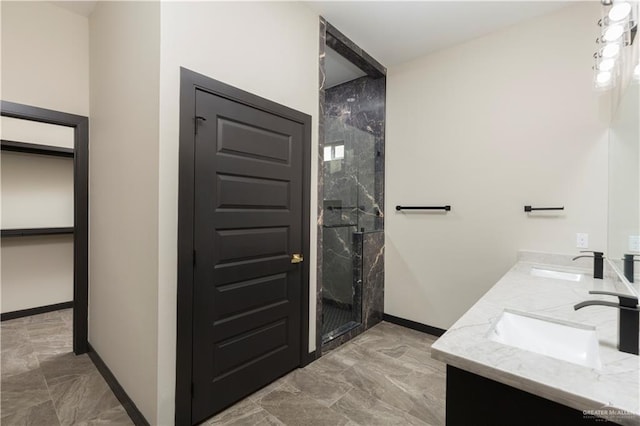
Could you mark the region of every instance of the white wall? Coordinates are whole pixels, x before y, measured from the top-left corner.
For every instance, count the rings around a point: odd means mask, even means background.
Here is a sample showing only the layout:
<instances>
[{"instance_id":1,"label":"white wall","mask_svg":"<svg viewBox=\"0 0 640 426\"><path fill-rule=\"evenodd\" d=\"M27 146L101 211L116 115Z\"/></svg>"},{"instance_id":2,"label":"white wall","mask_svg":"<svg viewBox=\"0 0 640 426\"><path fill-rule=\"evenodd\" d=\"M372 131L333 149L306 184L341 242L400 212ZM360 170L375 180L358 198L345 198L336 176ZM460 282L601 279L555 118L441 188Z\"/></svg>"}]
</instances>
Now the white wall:
<instances>
[{"instance_id":1,"label":"white wall","mask_svg":"<svg viewBox=\"0 0 640 426\"><path fill-rule=\"evenodd\" d=\"M90 96L90 238L89 255L90 269L89 340L151 425L157 424L158 297L158 134L160 7L158 2L100 2L90 18L91 85Z\"/></svg>"},{"instance_id":2,"label":"white wall","mask_svg":"<svg viewBox=\"0 0 640 426\"><path fill-rule=\"evenodd\" d=\"M318 83L318 59L319 29L318 16L302 4L287 2L167 2L162 4L160 129L159 256L159 346L158 379L159 401L158 424L170 424L173 419L175 392L176 257L178 184L179 66L184 67L303 112L312 115L312 187L311 224L316 222ZM310 341L311 349L315 348L315 313L316 227L312 226L310 262L311 262Z\"/></svg>"},{"instance_id":3,"label":"white wall","mask_svg":"<svg viewBox=\"0 0 640 426\"><path fill-rule=\"evenodd\" d=\"M0 156L1 172L0 186L1 200L1 221L2 229L64 227L73 226L73 159L66 158L18 153L3 151ZM1 311L4 313L65 302L73 301L73 235L62 236L2 237L1 248Z\"/></svg>"},{"instance_id":4,"label":"white wall","mask_svg":"<svg viewBox=\"0 0 640 426\"><path fill-rule=\"evenodd\" d=\"M2 116L0 119L0 124L2 139L14 141L48 145L67 148L74 148L74 129L71 127L49 124ZM88 90L86 96L88 100Z\"/></svg>"},{"instance_id":5,"label":"white wall","mask_svg":"<svg viewBox=\"0 0 640 426\"><path fill-rule=\"evenodd\" d=\"M73 197L74 182L73 177L73 158L68 158L9 152L4 151L1 156L1 184L2 200L1 219L2 229L30 228L69 227L74 226Z\"/></svg>"},{"instance_id":6,"label":"white wall","mask_svg":"<svg viewBox=\"0 0 640 426\"><path fill-rule=\"evenodd\" d=\"M88 22L87 18L61 8L48 2L1 1L0 5L2 16L1 34L2 68L1 79L3 100L15 102L82 115L89 115L89 55Z\"/></svg>"},{"instance_id":7,"label":"white wall","mask_svg":"<svg viewBox=\"0 0 640 426\"><path fill-rule=\"evenodd\" d=\"M39 236L3 238L1 243L2 259L1 279L2 283L2 312L9 312L58 303L73 301L73 235L61 235L59 236Z\"/></svg>"},{"instance_id":8,"label":"white wall","mask_svg":"<svg viewBox=\"0 0 640 426\"><path fill-rule=\"evenodd\" d=\"M89 108L89 43L87 18L70 12L47 2L14 2L2 1L0 5L1 17L1 58L0 97L4 100L88 116ZM73 226L73 165L70 159L3 152L2 157L2 228ZM2 272L2 313L73 300L73 242L71 234L63 236L3 238L1 250ZM2 135L4 139L64 146L73 146L73 131L69 129L2 117Z\"/></svg>"},{"instance_id":9,"label":"white wall","mask_svg":"<svg viewBox=\"0 0 640 426\"><path fill-rule=\"evenodd\" d=\"M592 90L592 58L600 13L600 2L584 2L475 40L388 69L387 111L386 180L387 205L406 204L452 204L449 214L399 213L386 209L385 312L440 328L448 328L509 269L515 261L517 249L576 253L576 232L589 233L589 249L606 250L608 100ZM523 205L565 206L565 212L555 218L524 214Z\"/></svg>"}]
</instances>

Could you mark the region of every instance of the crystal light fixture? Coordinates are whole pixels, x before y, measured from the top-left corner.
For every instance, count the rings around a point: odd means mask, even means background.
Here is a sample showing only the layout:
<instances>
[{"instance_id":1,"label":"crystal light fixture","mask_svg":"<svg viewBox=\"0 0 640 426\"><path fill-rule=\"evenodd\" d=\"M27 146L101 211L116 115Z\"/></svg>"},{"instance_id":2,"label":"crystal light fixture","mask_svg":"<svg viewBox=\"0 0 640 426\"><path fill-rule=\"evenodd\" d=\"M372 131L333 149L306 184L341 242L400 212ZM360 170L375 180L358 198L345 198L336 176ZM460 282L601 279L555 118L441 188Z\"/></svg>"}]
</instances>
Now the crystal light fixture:
<instances>
[{"instance_id":1,"label":"crystal light fixture","mask_svg":"<svg viewBox=\"0 0 640 426\"><path fill-rule=\"evenodd\" d=\"M598 63L598 67L599 71L610 71L615 67L616 63L615 59L611 58L604 58Z\"/></svg>"},{"instance_id":2,"label":"crystal light fixture","mask_svg":"<svg viewBox=\"0 0 640 426\"><path fill-rule=\"evenodd\" d=\"M619 22L623 20L629 16L631 12L632 8L629 2L622 2L613 5L609 11L608 16L611 21Z\"/></svg>"},{"instance_id":3,"label":"crystal light fixture","mask_svg":"<svg viewBox=\"0 0 640 426\"><path fill-rule=\"evenodd\" d=\"M616 41L624 34L625 30L624 26L621 24L613 24L603 29L602 40L607 43Z\"/></svg>"},{"instance_id":4,"label":"crystal light fixture","mask_svg":"<svg viewBox=\"0 0 640 426\"><path fill-rule=\"evenodd\" d=\"M612 75L610 71L601 71L603 72L599 72L596 76L596 82L600 85L605 85L609 83L611 81Z\"/></svg>"},{"instance_id":5,"label":"crystal light fixture","mask_svg":"<svg viewBox=\"0 0 640 426\"><path fill-rule=\"evenodd\" d=\"M605 58L616 58L620 52L621 48L621 47L620 43L607 43L600 51L600 57Z\"/></svg>"},{"instance_id":6,"label":"crystal light fixture","mask_svg":"<svg viewBox=\"0 0 640 426\"><path fill-rule=\"evenodd\" d=\"M595 63L593 67L594 71L594 83L596 88L607 90L614 86L617 78L623 68L621 64L624 60L625 48L633 44L637 28L637 22L638 0L601 0L603 11L603 17L597 22L601 29L601 36L597 39L598 49L594 56Z\"/></svg>"}]
</instances>

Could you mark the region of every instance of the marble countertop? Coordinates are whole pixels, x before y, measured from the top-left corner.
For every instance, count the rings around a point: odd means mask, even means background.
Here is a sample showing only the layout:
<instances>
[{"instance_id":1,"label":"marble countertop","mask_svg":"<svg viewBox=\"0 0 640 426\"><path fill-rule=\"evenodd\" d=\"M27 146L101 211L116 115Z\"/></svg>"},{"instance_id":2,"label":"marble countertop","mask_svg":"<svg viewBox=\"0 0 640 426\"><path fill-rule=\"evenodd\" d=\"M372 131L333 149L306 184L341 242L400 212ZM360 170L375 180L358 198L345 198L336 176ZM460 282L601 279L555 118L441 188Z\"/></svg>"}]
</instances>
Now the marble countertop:
<instances>
[{"instance_id":1,"label":"marble countertop","mask_svg":"<svg viewBox=\"0 0 640 426\"><path fill-rule=\"evenodd\" d=\"M432 345L432 357L455 367L557 402L578 410L598 410L598 415L623 425L640 425L640 362L638 356L617 351L618 310L610 307L592 306L575 311L573 305L588 300L606 300L618 302L613 296L588 295L588 290L601 290L627 293L631 291L605 261L605 280L592 279L591 259L582 259L572 263L569 256L521 252L515 266L506 274L441 337ZM593 369L495 342L487 338L489 331L504 309L514 309L556 319L595 326L600 346L602 369ZM536 277L529 274L532 266L584 274L580 282Z\"/></svg>"}]
</instances>

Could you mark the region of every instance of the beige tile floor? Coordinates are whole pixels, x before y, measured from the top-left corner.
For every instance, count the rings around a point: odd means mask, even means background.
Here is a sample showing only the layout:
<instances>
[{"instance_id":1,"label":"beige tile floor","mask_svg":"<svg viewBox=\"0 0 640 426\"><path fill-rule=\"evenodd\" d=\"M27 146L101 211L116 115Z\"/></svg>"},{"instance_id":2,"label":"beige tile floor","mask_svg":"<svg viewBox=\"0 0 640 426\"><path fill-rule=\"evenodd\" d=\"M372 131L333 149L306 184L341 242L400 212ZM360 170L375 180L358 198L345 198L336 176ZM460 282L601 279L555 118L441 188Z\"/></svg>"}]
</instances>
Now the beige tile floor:
<instances>
[{"instance_id":1,"label":"beige tile floor","mask_svg":"<svg viewBox=\"0 0 640 426\"><path fill-rule=\"evenodd\" d=\"M204 425L302 425L306 426L325 425L371 426L376 425L445 425L445 365L430 358L430 346L436 339L431 336L392 324L383 322L304 368L296 370L205 422Z\"/></svg>"},{"instance_id":2,"label":"beige tile floor","mask_svg":"<svg viewBox=\"0 0 640 426\"><path fill-rule=\"evenodd\" d=\"M443 425L445 412L445 365L430 358L430 349L435 337L384 322L304 368L296 370L205 422L206 425L332 425ZM87 355L75 356L71 350L71 309L3 322L0 326L1 360L0 419L3 426L24 425L44 426L65 425L132 425L131 421Z\"/></svg>"},{"instance_id":3,"label":"beige tile floor","mask_svg":"<svg viewBox=\"0 0 640 426\"><path fill-rule=\"evenodd\" d=\"M43 426L70 425L132 425L131 420L87 355L75 356L72 351L72 310L68 309L7 321L0 323L0 386L0 423L4 426L24 425Z\"/></svg>"}]
</instances>

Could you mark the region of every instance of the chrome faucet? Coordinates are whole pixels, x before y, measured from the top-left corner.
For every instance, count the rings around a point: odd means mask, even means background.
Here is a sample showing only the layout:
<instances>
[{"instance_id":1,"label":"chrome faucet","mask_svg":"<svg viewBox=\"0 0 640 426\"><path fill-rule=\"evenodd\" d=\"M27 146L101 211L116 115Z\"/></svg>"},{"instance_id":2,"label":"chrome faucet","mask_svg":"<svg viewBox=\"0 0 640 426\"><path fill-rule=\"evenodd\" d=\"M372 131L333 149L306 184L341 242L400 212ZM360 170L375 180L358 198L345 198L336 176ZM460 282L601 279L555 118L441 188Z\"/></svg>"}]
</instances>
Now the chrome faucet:
<instances>
[{"instance_id":1,"label":"chrome faucet","mask_svg":"<svg viewBox=\"0 0 640 426\"><path fill-rule=\"evenodd\" d=\"M574 261L579 258L589 257L594 259L594 267L593 278L599 279L603 278L604 254L603 252L593 251L580 251L580 253L593 253L593 256L587 255L581 255L577 256L572 259Z\"/></svg>"},{"instance_id":2,"label":"chrome faucet","mask_svg":"<svg viewBox=\"0 0 640 426\"><path fill-rule=\"evenodd\" d=\"M639 355L639 334L640 310L638 307L638 298L634 296L611 292L603 291L589 291L589 294L599 294L619 297L619 303L599 300L592 300L579 303L574 306L574 311L589 306L607 306L619 309L618 334L618 349L622 352Z\"/></svg>"}]
</instances>

